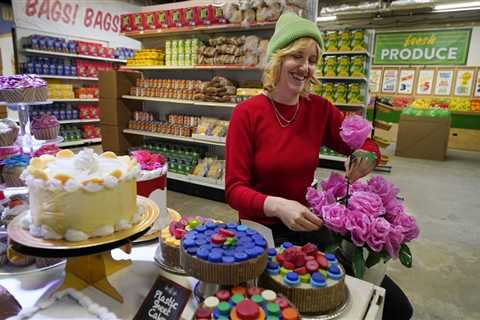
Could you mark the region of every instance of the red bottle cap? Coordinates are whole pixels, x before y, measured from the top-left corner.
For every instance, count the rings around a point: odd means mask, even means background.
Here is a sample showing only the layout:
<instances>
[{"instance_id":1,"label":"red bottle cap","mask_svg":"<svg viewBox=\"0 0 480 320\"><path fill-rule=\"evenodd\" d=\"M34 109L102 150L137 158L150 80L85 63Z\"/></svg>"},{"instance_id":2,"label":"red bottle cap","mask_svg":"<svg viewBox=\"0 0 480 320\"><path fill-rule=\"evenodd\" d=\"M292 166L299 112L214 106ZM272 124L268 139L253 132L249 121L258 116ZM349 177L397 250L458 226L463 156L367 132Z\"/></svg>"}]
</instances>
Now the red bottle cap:
<instances>
[{"instance_id":1,"label":"red bottle cap","mask_svg":"<svg viewBox=\"0 0 480 320\"><path fill-rule=\"evenodd\" d=\"M276 305L277 303L281 309L284 309L289 307L289 303L287 299L282 297L278 297L275 301Z\"/></svg>"},{"instance_id":2,"label":"red bottle cap","mask_svg":"<svg viewBox=\"0 0 480 320\"><path fill-rule=\"evenodd\" d=\"M318 271L319 267L319 263L318 265L317 261L311 260L312 261L308 261L305 266L308 272L310 272L310 273Z\"/></svg>"},{"instance_id":3,"label":"red bottle cap","mask_svg":"<svg viewBox=\"0 0 480 320\"><path fill-rule=\"evenodd\" d=\"M225 242L226 238L222 235L217 233L217 234L212 235L211 239L212 243L217 244L223 244Z\"/></svg>"},{"instance_id":4,"label":"red bottle cap","mask_svg":"<svg viewBox=\"0 0 480 320\"><path fill-rule=\"evenodd\" d=\"M242 301L238 304L236 306L236 313L238 317L242 320L257 320L259 316L260 312L258 305L252 301L247 299Z\"/></svg>"},{"instance_id":5,"label":"red bottle cap","mask_svg":"<svg viewBox=\"0 0 480 320\"><path fill-rule=\"evenodd\" d=\"M230 298L230 292L227 290L220 290L214 295L221 301L228 301Z\"/></svg>"},{"instance_id":6,"label":"red bottle cap","mask_svg":"<svg viewBox=\"0 0 480 320\"><path fill-rule=\"evenodd\" d=\"M319 265L322 269L328 269L328 262L326 258L324 257L326 256L318 255L316 258L316 260Z\"/></svg>"},{"instance_id":7,"label":"red bottle cap","mask_svg":"<svg viewBox=\"0 0 480 320\"><path fill-rule=\"evenodd\" d=\"M247 294L248 292L248 296L250 297L254 295L261 295L261 289L257 287L251 287L253 288L249 288Z\"/></svg>"},{"instance_id":8,"label":"red bottle cap","mask_svg":"<svg viewBox=\"0 0 480 320\"><path fill-rule=\"evenodd\" d=\"M228 230L223 228L219 230L219 233L223 235L225 237L235 237L235 235L236 235L234 231Z\"/></svg>"},{"instance_id":9,"label":"red bottle cap","mask_svg":"<svg viewBox=\"0 0 480 320\"><path fill-rule=\"evenodd\" d=\"M195 319L210 319L212 313L210 309L202 307L201 307L197 309L195 313Z\"/></svg>"},{"instance_id":10,"label":"red bottle cap","mask_svg":"<svg viewBox=\"0 0 480 320\"><path fill-rule=\"evenodd\" d=\"M232 295L236 295L237 294L245 296L247 293L247 289L244 287L237 286L239 287L235 287L231 289Z\"/></svg>"}]
</instances>

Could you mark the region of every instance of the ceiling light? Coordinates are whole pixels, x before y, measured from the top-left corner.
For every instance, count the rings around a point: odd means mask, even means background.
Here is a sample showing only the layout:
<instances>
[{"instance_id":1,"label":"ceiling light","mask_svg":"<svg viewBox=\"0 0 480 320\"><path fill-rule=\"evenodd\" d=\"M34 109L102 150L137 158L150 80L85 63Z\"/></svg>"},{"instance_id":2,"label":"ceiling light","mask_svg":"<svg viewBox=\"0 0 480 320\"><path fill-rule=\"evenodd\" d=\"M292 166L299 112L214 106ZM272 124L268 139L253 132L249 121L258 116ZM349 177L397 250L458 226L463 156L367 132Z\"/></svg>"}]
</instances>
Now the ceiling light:
<instances>
[{"instance_id":1,"label":"ceiling light","mask_svg":"<svg viewBox=\"0 0 480 320\"><path fill-rule=\"evenodd\" d=\"M323 22L334 21L338 18L337 17L336 15L330 15L326 16L320 16L316 18L317 23L318 22Z\"/></svg>"},{"instance_id":2,"label":"ceiling light","mask_svg":"<svg viewBox=\"0 0 480 320\"><path fill-rule=\"evenodd\" d=\"M435 5L433 11L436 12L442 12L457 11L478 10L480 9L480 1L470 1L472 2L468 2L449 4L445 4Z\"/></svg>"}]
</instances>

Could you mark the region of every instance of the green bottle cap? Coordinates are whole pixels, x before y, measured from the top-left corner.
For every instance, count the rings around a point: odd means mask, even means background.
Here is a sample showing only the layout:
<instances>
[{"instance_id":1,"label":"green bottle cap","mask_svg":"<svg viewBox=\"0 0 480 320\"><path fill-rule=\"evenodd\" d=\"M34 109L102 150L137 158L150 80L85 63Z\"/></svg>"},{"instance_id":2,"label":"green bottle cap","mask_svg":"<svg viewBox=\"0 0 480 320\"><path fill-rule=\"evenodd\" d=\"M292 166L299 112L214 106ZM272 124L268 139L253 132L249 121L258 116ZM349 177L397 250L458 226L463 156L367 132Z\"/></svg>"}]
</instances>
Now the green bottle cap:
<instances>
[{"instance_id":1,"label":"green bottle cap","mask_svg":"<svg viewBox=\"0 0 480 320\"><path fill-rule=\"evenodd\" d=\"M229 303L224 301L219 304L217 308L218 308L219 313L222 315L228 315L230 311L231 308Z\"/></svg>"},{"instance_id":2,"label":"green bottle cap","mask_svg":"<svg viewBox=\"0 0 480 320\"><path fill-rule=\"evenodd\" d=\"M280 315L280 308L278 304L272 303L268 303L267 306L267 311L269 316L276 316Z\"/></svg>"},{"instance_id":3,"label":"green bottle cap","mask_svg":"<svg viewBox=\"0 0 480 320\"><path fill-rule=\"evenodd\" d=\"M234 304L235 305L236 305L240 302L244 300L244 296L241 294L237 294L233 295L231 299Z\"/></svg>"},{"instance_id":4,"label":"green bottle cap","mask_svg":"<svg viewBox=\"0 0 480 320\"><path fill-rule=\"evenodd\" d=\"M264 302L264 298L260 295L253 295L252 297L251 295L251 300L255 303L259 305L263 303Z\"/></svg>"}]
</instances>

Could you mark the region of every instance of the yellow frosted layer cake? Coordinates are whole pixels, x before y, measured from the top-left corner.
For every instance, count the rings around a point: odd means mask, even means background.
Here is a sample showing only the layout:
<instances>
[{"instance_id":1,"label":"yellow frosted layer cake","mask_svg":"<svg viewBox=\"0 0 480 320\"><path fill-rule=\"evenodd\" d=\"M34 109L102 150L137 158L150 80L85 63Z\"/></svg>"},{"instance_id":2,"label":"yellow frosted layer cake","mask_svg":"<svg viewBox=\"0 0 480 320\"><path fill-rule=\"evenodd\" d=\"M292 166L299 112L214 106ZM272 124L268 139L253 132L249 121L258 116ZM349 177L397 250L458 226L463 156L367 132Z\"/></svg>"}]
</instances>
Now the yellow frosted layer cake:
<instances>
[{"instance_id":1,"label":"yellow frosted layer cake","mask_svg":"<svg viewBox=\"0 0 480 320\"><path fill-rule=\"evenodd\" d=\"M85 149L76 154L69 150L59 151L56 156L46 155L31 159L30 164L22 175L29 189L30 205L30 219L24 221L24 227L29 228L31 235L47 239L65 239L69 241L80 241L93 237L109 235L119 230L127 229L141 220L141 208L137 208L136 195L136 182L140 169L136 161L127 156L118 156L111 152L106 152L100 155L95 154L92 149Z\"/></svg>"}]
</instances>

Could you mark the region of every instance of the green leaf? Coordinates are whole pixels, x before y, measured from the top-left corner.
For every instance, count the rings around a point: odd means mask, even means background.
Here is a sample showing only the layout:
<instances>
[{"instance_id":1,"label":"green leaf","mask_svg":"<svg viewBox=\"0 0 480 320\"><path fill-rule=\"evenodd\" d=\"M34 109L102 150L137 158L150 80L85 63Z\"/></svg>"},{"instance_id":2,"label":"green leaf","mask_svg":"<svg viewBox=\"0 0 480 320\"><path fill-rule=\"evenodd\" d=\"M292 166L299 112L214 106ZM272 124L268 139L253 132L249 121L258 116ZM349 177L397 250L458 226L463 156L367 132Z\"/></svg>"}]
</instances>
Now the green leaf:
<instances>
[{"instance_id":1,"label":"green leaf","mask_svg":"<svg viewBox=\"0 0 480 320\"><path fill-rule=\"evenodd\" d=\"M337 244L333 244L326 246L325 251L325 252L330 253L334 253L339 247L339 245Z\"/></svg>"},{"instance_id":2,"label":"green leaf","mask_svg":"<svg viewBox=\"0 0 480 320\"><path fill-rule=\"evenodd\" d=\"M366 261L366 267L369 268L370 268L379 262L380 262L381 258L381 254L373 251L369 251L369 254Z\"/></svg>"},{"instance_id":3,"label":"green leaf","mask_svg":"<svg viewBox=\"0 0 480 320\"><path fill-rule=\"evenodd\" d=\"M365 271L365 264L363 256L363 248L357 246L354 250L352 262L352 266L355 277L362 279Z\"/></svg>"},{"instance_id":4,"label":"green leaf","mask_svg":"<svg viewBox=\"0 0 480 320\"><path fill-rule=\"evenodd\" d=\"M413 267L412 266L412 256L411 252L409 248L406 244L402 244L400 248L399 255L400 262L406 267L409 268Z\"/></svg>"}]
</instances>

